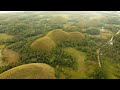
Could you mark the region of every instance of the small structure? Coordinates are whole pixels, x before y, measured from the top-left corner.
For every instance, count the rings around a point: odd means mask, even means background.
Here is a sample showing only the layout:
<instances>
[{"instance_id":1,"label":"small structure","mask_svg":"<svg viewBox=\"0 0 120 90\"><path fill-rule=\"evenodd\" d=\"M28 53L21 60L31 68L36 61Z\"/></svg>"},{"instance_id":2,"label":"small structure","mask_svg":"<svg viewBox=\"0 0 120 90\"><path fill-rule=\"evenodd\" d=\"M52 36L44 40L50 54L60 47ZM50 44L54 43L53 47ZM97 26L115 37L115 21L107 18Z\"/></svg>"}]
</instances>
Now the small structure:
<instances>
[{"instance_id":1,"label":"small structure","mask_svg":"<svg viewBox=\"0 0 120 90\"><path fill-rule=\"evenodd\" d=\"M112 45L113 45L113 44L112 40L109 44Z\"/></svg>"},{"instance_id":2,"label":"small structure","mask_svg":"<svg viewBox=\"0 0 120 90\"><path fill-rule=\"evenodd\" d=\"M109 41L108 43L109 45L113 45L113 41Z\"/></svg>"},{"instance_id":3,"label":"small structure","mask_svg":"<svg viewBox=\"0 0 120 90\"><path fill-rule=\"evenodd\" d=\"M102 27L101 31L104 31L104 27Z\"/></svg>"},{"instance_id":4,"label":"small structure","mask_svg":"<svg viewBox=\"0 0 120 90\"><path fill-rule=\"evenodd\" d=\"M100 55L103 55L101 52Z\"/></svg>"}]
</instances>

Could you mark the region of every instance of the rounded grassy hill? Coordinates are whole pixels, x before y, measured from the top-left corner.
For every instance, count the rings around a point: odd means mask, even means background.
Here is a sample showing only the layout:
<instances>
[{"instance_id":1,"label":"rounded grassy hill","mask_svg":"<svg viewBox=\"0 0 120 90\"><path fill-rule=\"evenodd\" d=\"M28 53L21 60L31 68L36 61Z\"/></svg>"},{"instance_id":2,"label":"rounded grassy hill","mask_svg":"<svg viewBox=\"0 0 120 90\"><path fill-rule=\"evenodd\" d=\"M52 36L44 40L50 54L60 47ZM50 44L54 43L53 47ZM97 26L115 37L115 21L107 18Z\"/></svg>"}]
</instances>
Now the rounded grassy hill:
<instances>
[{"instance_id":1,"label":"rounded grassy hill","mask_svg":"<svg viewBox=\"0 0 120 90\"><path fill-rule=\"evenodd\" d=\"M38 39L31 44L31 48L38 50L50 51L56 46L57 42L61 42L67 40L72 40L76 41L77 40L81 40L85 38L85 37L82 33L75 31L77 32L66 32L61 29L56 29L51 31L43 37Z\"/></svg>"},{"instance_id":2,"label":"rounded grassy hill","mask_svg":"<svg viewBox=\"0 0 120 90\"><path fill-rule=\"evenodd\" d=\"M18 66L4 72L0 74L0 79L55 79L55 74L54 69L50 66L46 64L42 63L30 63L32 64L27 64Z\"/></svg>"},{"instance_id":3,"label":"rounded grassy hill","mask_svg":"<svg viewBox=\"0 0 120 90\"><path fill-rule=\"evenodd\" d=\"M34 42L33 42L31 46L34 50L38 50L51 51L51 49L55 47L55 44L53 40L48 37L43 37L39 39L38 39Z\"/></svg>"}]
</instances>

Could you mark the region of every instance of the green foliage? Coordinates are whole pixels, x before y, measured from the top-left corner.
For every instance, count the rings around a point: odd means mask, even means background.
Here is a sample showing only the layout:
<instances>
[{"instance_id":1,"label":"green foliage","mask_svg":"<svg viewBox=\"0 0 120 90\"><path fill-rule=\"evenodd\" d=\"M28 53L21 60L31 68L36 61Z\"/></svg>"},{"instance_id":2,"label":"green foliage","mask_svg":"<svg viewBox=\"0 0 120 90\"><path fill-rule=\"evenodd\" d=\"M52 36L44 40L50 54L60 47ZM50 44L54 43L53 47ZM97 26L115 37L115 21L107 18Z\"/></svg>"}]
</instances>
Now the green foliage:
<instances>
[{"instance_id":1,"label":"green foliage","mask_svg":"<svg viewBox=\"0 0 120 90\"><path fill-rule=\"evenodd\" d=\"M97 67L91 75L92 78L95 79L116 79L115 74L114 62L112 62L109 60L102 60L102 67Z\"/></svg>"},{"instance_id":2,"label":"green foliage","mask_svg":"<svg viewBox=\"0 0 120 90\"><path fill-rule=\"evenodd\" d=\"M120 25L110 24L106 24L103 26L107 29L108 29L114 33L115 33L120 29Z\"/></svg>"},{"instance_id":3,"label":"green foliage","mask_svg":"<svg viewBox=\"0 0 120 90\"><path fill-rule=\"evenodd\" d=\"M76 68L76 64L77 64L76 60L70 55L65 52L65 51L60 48L57 48L54 53L54 55L53 64L56 65L67 67L74 68L72 69Z\"/></svg>"},{"instance_id":4,"label":"green foliage","mask_svg":"<svg viewBox=\"0 0 120 90\"><path fill-rule=\"evenodd\" d=\"M92 79L105 79L105 75L102 69L101 68L97 68L91 76L94 78Z\"/></svg>"},{"instance_id":5,"label":"green foliage","mask_svg":"<svg viewBox=\"0 0 120 90\"><path fill-rule=\"evenodd\" d=\"M86 32L87 33L92 35L96 35L100 34L100 30L96 28L92 27L91 27L87 29Z\"/></svg>"}]
</instances>

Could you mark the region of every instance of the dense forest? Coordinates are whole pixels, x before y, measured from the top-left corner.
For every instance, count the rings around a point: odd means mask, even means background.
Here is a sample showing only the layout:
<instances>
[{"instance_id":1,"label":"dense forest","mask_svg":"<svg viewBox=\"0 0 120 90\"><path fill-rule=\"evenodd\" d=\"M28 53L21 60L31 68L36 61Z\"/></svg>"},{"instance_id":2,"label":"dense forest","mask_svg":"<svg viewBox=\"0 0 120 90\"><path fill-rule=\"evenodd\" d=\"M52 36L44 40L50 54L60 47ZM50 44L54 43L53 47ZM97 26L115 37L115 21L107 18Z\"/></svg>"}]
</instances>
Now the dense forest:
<instances>
[{"instance_id":1,"label":"dense forest","mask_svg":"<svg viewBox=\"0 0 120 90\"><path fill-rule=\"evenodd\" d=\"M4 13L0 13L0 78L37 78L45 78L68 79L120 79L120 36L119 32L120 28L120 13L116 11L110 11L106 12L102 11L87 11L89 12L79 11L68 12L62 11L34 11L23 11L25 12ZM34 76L28 75L28 77L24 76L25 73L31 74L29 72L39 74L38 76ZM38 68L38 63L43 70ZM17 76L17 74L22 74L21 77ZM35 62L37 64L30 65ZM22 69L27 68L27 71ZM21 70L17 70L18 67ZM43 72L43 74L39 73Z\"/></svg>"}]
</instances>

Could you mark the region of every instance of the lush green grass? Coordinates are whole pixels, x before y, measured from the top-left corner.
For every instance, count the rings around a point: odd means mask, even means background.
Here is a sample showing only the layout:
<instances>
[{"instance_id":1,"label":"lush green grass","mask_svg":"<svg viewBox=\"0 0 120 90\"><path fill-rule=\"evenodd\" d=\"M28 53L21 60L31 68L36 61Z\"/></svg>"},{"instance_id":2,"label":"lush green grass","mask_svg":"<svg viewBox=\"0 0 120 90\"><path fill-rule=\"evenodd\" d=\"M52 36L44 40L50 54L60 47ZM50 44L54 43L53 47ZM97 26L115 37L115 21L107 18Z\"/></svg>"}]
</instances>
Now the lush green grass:
<instances>
[{"instance_id":1,"label":"lush green grass","mask_svg":"<svg viewBox=\"0 0 120 90\"><path fill-rule=\"evenodd\" d=\"M75 70L71 71L72 75L72 78L85 78L86 77L85 72L85 67L86 69L84 61L86 57L86 54L83 52L81 52L77 50L74 48L66 48L65 51L75 58L78 63L78 70L74 71Z\"/></svg>"},{"instance_id":2,"label":"lush green grass","mask_svg":"<svg viewBox=\"0 0 120 90\"><path fill-rule=\"evenodd\" d=\"M29 64L21 65L6 71L0 74L0 79L55 79L55 74L54 69L50 66L46 64L42 63L33 63Z\"/></svg>"},{"instance_id":3,"label":"lush green grass","mask_svg":"<svg viewBox=\"0 0 120 90\"><path fill-rule=\"evenodd\" d=\"M84 61L85 57L86 59L86 54L83 52L81 52L74 48L69 47L64 49L68 54L69 54L75 58L79 61Z\"/></svg>"},{"instance_id":4,"label":"lush green grass","mask_svg":"<svg viewBox=\"0 0 120 90\"><path fill-rule=\"evenodd\" d=\"M114 62L113 62L106 60L102 60L102 67L94 66L94 71L91 73L90 78L95 79L117 79L118 77L116 76L119 75L120 72L117 71L118 67L117 69L116 66L117 64ZM116 74L117 74L118 75L116 75Z\"/></svg>"}]
</instances>

